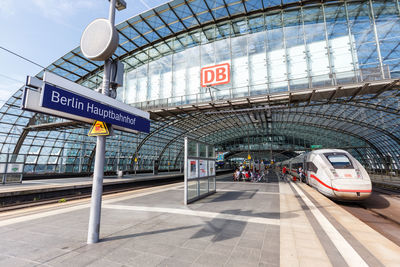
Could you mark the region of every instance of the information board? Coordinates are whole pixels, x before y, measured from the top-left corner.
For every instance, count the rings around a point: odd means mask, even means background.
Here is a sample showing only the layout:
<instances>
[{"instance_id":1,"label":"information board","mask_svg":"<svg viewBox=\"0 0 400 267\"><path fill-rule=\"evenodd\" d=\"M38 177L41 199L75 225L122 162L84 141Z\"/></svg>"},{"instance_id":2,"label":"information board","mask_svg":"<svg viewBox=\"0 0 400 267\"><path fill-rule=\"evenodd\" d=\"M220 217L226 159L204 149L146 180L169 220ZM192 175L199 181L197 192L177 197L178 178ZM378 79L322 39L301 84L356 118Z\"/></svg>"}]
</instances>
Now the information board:
<instances>
[{"instance_id":1,"label":"information board","mask_svg":"<svg viewBox=\"0 0 400 267\"><path fill-rule=\"evenodd\" d=\"M209 160L208 163L208 170L209 168L208 174L211 176L215 176L216 172L215 174L215 161L211 160Z\"/></svg>"},{"instance_id":2,"label":"information board","mask_svg":"<svg viewBox=\"0 0 400 267\"><path fill-rule=\"evenodd\" d=\"M6 161L10 161L12 160L15 162L6 162L0 163L0 182L4 184L11 183L21 183L24 169L24 162L18 162L24 159L22 159L10 154L6 156Z\"/></svg>"},{"instance_id":3,"label":"information board","mask_svg":"<svg viewBox=\"0 0 400 267\"><path fill-rule=\"evenodd\" d=\"M188 178L191 179L198 178L198 170L197 165L198 167L198 162L197 160L189 159L188 162L188 169L189 167L188 174Z\"/></svg>"},{"instance_id":4,"label":"information board","mask_svg":"<svg viewBox=\"0 0 400 267\"><path fill-rule=\"evenodd\" d=\"M216 192L215 152L214 146L185 137L185 145L184 149L185 155L185 160L184 175L185 179L184 200L185 205Z\"/></svg>"},{"instance_id":5,"label":"information board","mask_svg":"<svg viewBox=\"0 0 400 267\"><path fill-rule=\"evenodd\" d=\"M199 177L204 177L208 176L207 164L207 160L199 160Z\"/></svg>"}]
</instances>

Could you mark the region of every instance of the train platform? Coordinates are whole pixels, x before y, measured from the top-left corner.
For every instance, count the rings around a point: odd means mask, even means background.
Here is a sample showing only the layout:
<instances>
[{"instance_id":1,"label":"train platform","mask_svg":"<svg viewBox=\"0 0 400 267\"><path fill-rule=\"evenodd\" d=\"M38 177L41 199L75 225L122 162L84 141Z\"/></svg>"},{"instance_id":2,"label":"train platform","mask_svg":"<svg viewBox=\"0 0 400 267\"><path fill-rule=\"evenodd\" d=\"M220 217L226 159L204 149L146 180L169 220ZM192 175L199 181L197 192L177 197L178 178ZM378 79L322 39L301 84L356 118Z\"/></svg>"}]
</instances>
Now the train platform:
<instances>
[{"instance_id":1,"label":"train platform","mask_svg":"<svg viewBox=\"0 0 400 267\"><path fill-rule=\"evenodd\" d=\"M16 183L0 185L0 196L7 196L39 192L54 191L67 189L87 187L91 187L92 183L93 177L72 177L68 178L47 179L27 180L23 180L22 183ZM163 172L156 175L152 173L128 174L120 178L117 176L105 176L103 180L103 184L107 185L125 183L136 181L142 181L151 180L157 178L161 179L173 177L183 177L183 173L177 172Z\"/></svg>"},{"instance_id":2,"label":"train platform","mask_svg":"<svg viewBox=\"0 0 400 267\"><path fill-rule=\"evenodd\" d=\"M231 175L220 176L217 181L217 193L187 206L183 205L183 183L173 184L103 196L103 203L99 243L88 245L86 243L90 203L88 199L77 200L31 208L0 213L0 266L398 266L400 259L400 247L377 232L313 189L304 184L278 180L272 172L265 183L232 182Z\"/></svg>"},{"instance_id":3,"label":"train platform","mask_svg":"<svg viewBox=\"0 0 400 267\"><path fill-rule=\"evenodd\" d=\"M42 193L46 192L66 190L70 189L91 188L93 177L70 177L68 178L52 178L46 179L24 180L20 183L0 184L0 197L16 196L25 194ZM156 179L183 178L183 173L178 171L172 171L170 172L160 172L156 175L151 173L126 174L121 177L116 176L104 176L103 181L104 186L130 183L135 182L150 181ZM216 174L221 173L231 172L231 169L218 169Z\"/></svg>"},{"instance_id":4,"label":"train platform","mask_svg":"<svg viewBox=\"0 0 400 267\"><path fill-rule=\"evenodd\" d=\"M19 205L30 206L41 205L44 201L48 203L68 200L76 198L81 198L91 194L92 188L93 177L71 177L69 178L56 178L33 180L26 180L19 183L0 185L0 211L12 209ZM108 194L125 189L136 187L150 186L154 183L170 183L176 181L183 180L183 173L176 172L163 172L156 175L152 173L128 174L122 177L114 176L105 176L103 179L103 192Z\"/></svg>"}]
</instances>

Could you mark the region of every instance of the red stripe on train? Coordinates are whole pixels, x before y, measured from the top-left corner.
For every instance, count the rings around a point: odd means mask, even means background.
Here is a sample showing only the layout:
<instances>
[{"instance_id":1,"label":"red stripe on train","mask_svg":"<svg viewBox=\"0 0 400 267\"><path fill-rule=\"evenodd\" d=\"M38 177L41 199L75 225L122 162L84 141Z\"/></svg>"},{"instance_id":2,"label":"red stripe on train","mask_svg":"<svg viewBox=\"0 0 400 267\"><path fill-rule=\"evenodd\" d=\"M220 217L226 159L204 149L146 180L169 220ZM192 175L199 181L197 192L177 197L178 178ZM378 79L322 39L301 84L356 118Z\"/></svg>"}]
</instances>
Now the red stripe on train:
<instances>
[{"instance_id":1,"label":"red stripe on train","mask_svg":"<svg viewBox=\"0 0 400 267\"><path fill-rule=\"evenodd\" d=\"M326 187L332 190L340 192L356 192L369 193L372 191L370 190L356 190L344 189L340 189L334 188L330 186L329 186L316 177L315 175L311 174L310 173L310 177L316 180L321 184Z\"/></svg>"}]
</instances>

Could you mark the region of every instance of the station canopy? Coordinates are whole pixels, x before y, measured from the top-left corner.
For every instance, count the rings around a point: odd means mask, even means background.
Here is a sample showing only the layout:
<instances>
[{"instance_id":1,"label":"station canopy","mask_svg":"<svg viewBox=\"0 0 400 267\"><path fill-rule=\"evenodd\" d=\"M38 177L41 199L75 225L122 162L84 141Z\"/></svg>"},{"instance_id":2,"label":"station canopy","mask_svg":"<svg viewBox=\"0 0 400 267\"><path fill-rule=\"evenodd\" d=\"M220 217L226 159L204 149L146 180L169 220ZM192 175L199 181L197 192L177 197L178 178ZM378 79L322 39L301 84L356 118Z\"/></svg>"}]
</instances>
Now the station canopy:
<instances>
[{"instance_id":1,"label":"station canopy","mask_svg":"<svg viewBox=\"0 0 400 267\"><path fill-rule=\"evenodd\" d=\"M386 41L381 43L381 50L386 49L385 55L390 55L391 61L390 69L384 69L383 55L377 65L378 75L365 75L360 80L339 82L329 75L329 83L316 85L310 82L306 87L277 92L243 95L239 97L219 97L211 88L203 93L210 98L173 104L154 101L143 101L134 105L151 113L151 133L136 135L117 131L113 137L107 138L106 159L106 170L131 170L137 164L140 169L151 169L154 160L159 159L161 168L177 169L182 166L184 136L214 144L219 152L228 152L225 158L246 157L252 153L254 159L279 161L316 147L346 149L371 170L400 170L400 115L399 70L400 56L398 48L400 42L399 3L395 1L375 1L365 5L375 11L375 17L384 17L390 5L391 12L388 21L395 19L395 23L388 23L387 36L378 36ZM126 71L133 70L147 63L198 45L202 42L213 42L233 35L238 36L259 31L260 23L255 19L266 18L268 14L279 15L283 27L288 25L284 20L284 12L307 7L337 5L344 11L350 13L347 1L282 1L252 0L245 1L227 0L174 0L125 21L116 26L119 33L119 45L112 58L124 62ZM87 136L89 125L45 115L21 110L22 87L0 109L1 126L0 139L1 161L5 160L5 154L25 155L25 173L89 173L93 168L95 139ZM85 59L78 46L45 69L94 90L102 84L103 63ZM354 24L365 25L365 9L351 9ZM336 19L331 17L330 24L347 32L343 17L338 15ZM369 51L365 58L377 57L377 45L374 51ZM201 40L194 38L193 32L200 33ZM325 13L315 19L324 21ZM36 76L42 78L44 70ZM302 23L302 21L293 21L289 23ZM230 25L227 34L226 25Z\"/></svg>"}]
</instances>

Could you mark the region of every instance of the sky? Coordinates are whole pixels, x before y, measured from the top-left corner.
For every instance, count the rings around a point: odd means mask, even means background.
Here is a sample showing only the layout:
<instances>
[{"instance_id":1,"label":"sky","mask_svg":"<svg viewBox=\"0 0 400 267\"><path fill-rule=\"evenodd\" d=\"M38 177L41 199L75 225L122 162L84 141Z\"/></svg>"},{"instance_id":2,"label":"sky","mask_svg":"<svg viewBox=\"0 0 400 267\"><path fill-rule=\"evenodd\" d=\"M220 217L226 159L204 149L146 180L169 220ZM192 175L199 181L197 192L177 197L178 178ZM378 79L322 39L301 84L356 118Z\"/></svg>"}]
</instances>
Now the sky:
<instances>
[{"instance_id":1,"label":"sky","mask_svg":"<svg viewBox=\"0 0 400 267\"><path fill-rule=\"evenodd\" d=\"M108 18L109 5L107 0L0 0L0 46L24 57L42 66L46 67L70 51L79 46L82 33L88 24L96 18ZM0 107L24 84L27 75L33 76L40 72L42 68L26 61L0 48ZM116 12L116 24L136 15L167 2L167 0L125 0L128 9Z\"/></svg>"}]
</instances>

